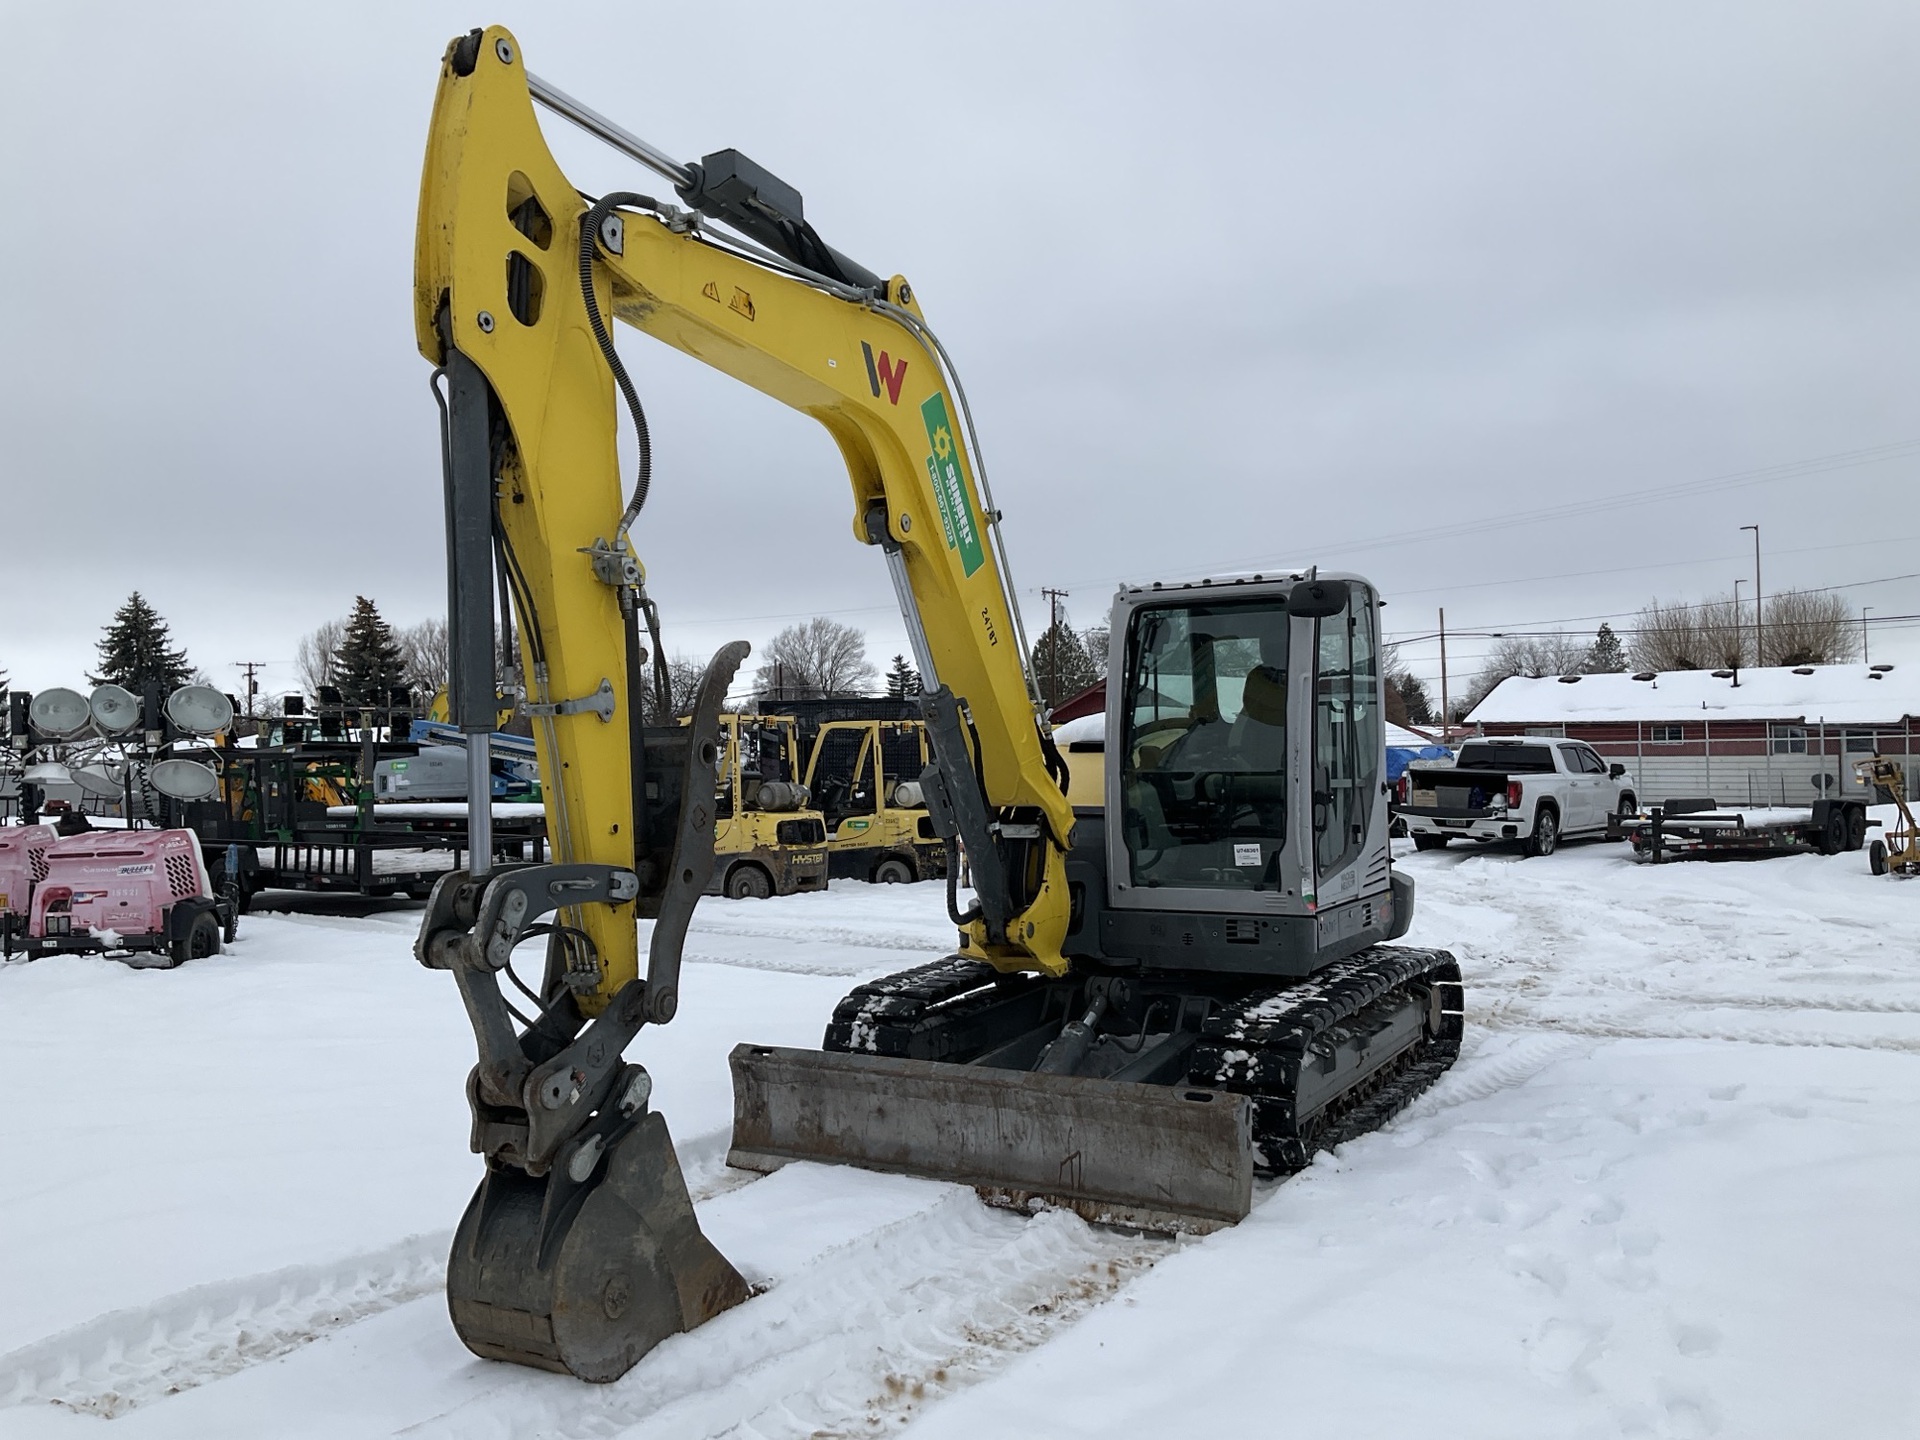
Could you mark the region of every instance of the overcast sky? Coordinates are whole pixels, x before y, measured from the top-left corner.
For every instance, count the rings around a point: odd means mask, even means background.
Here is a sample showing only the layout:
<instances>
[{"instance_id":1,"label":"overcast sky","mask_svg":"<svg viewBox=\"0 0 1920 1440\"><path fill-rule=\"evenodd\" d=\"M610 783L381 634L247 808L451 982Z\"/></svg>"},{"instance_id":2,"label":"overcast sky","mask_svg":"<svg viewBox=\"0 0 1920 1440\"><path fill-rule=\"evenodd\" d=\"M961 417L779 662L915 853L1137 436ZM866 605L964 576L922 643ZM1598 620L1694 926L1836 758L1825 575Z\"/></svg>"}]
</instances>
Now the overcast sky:
<instances>
[{"instance_id":1,"label":"overcast sky","mask_svg":"<svg viewBox=\"0 0 1920 1440\"><path fill-rule=\"evenodd\" d=\"M298 637L369 594L396 625L439 613L444 594L436 414L413 342L409 291L420 158L445 41L477 23L512 25L531 69L682 158L734 145L797 186L825 239L881 274L906 273L969 388L1031 630L1045 623L1039 586L1064 586L1077 624L1102 619L1116 582L1299 562L1362 570L1382 587L1389 632L1431 635L1437 607L1463 632L1625 618L1650 598L1724 592L1753 569L1748 523L1763 526L1765 586L1829 586L1880 616L1920 613L1920 335L1919 6L1895 3L1237 5L727 5L12 5L0 137L11 201L0 244L7 299L0 335L0 664L20 687L78 684L115 604L142 589L205 671L233 689L239 660L268 661L267 686L290 687ZM879 555L849 539L850 495L835 449L816 424L631 332L621 342L655 432L654 494L637 537L674 651L702 652L822 612L866 628L876 663L905 646ZM591 192L652 178L550 117L546 132L571 179ZM1920 626L1873 626L1872 659L1920 661ZM1458 675L1493 642L1465 637L1452 648ZM1435 647L1415 643L1406 657L1436 675Z\"/></svg>"}]
</instances>

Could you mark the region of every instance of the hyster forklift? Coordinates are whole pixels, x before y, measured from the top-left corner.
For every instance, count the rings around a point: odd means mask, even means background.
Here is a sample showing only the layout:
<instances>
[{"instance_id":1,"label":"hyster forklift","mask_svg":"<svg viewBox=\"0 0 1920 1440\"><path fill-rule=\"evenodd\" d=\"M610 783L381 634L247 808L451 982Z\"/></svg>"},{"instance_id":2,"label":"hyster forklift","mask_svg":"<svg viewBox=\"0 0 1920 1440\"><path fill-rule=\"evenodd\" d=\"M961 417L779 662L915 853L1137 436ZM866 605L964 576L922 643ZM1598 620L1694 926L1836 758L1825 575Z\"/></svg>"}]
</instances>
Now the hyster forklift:
<instances>
[{"instance_id":1,"label":"hyster forklift","mask_svg":"<svg viewBox=\"0 0 1920 1440\"><path fill-rule=\"evenodd\" d=\"M720 716L720 753L716 795L716 862L706 892L740 900L826 890L829 878L827 825L819 810L811 807L807 788L799 780L799 744L793 717L728 714Z\"/></svg>"},{"instance_id":2,"label":"hyster forklift","mask_svg":"<svg viewBox=\"0 0 1920 1440\"><path fill-rule=\"evenodd\" d=\"M994 507L957 377L906 279L880 277L822 241L794 189L732 149L682 164L527 72L514 36L497 26L459 38L446 51L428 141L416 255L415 324L443 409L454 721L472 736L475 837L486 828L497 566L510 593L543 773L553 864L494 868L477 837L474 866L435 886L415 952L458 984L480 1048L467 1088L485 1176L456 1232L446 1284L455 1330L475 1353L610 1381L663 1339L748 1298L748 1286L701 1232L646 1070L623 1053L645 1025L672 1021L686 924L712 873L720 702L748 647L724 646L700 681L689 725L650 729L641 719L657 616L634 543L652 475L644 412L606 327L619 319L819 420L846 462L854 531L890 576L925 688L919 702L934 754L919 783L947 863L954 952L855 989L826 1021L822 1049L737 1046L732 1163L764 1169L803 1157L961 1181L1004 1203L1066 1205L1097 1221L1203 1232L1246 1215L1256 1172L1287 1174L1320 1149L1377 1127L1450 1065L1462 1040L1460 971L1446 951L1391 946L1412 920L1413 885L1389 864L1376 594L1360 577L1303 570L1122 589L1114 602L1102 804L1076 807L1029 676ZM536 101L669 180L675 200L633 191L585 197L556 166L534 117ZM617 390L640 438L637 474L623 499L616 447ZM513 974L515 948L537 938L545 952L537 983ZM963 904L952 856L964 842L975 894ZM536 1009L508 1006L503 971ZM638 919L651 920L645 969L638 958Z\"/></svg>"},{"instance_id":3,"label":"hyster forklift","mask_svg":"<svg viewBox=\"0 0 1920 1440\"><path fill-rule=\"evenodd\" d=\"M942 878L946 872L946 850L927 807L921 778L933 758L926 727L913 700L846 697L813 702L788 702L799 722L808 791L825 819L830 875L883 884Z\"/></svg>"}]
</instances>

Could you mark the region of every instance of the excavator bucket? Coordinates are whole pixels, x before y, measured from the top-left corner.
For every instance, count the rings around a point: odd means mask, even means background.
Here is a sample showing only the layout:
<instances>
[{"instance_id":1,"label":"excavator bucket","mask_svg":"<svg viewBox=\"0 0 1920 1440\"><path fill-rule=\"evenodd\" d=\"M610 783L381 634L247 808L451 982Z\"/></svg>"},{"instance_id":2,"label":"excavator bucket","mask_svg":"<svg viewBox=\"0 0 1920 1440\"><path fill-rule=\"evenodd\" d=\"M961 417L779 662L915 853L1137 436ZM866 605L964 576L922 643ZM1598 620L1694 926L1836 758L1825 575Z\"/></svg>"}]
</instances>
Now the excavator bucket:
<instances>
[{"instance_id":1,"label":"excavator bucket","mask_svg":"<svg viewBox=\"0 0 1920 1440\"><path fill-rule=\"evenodd\" d=\"M592 1186L577 1185L559 1170L537 1179L511 1167L491 1167L456 1231L446 1284L455 1331L475 1354L607 1382L617 1379L663 1339L688 1330L749 1297L747 1284L701 1232L664 1120L650 1113L607 1149L604 1177Z\"/></svg>"},{"instance_id":2,"label":"excavator bucket","mask_svg":"<svg viewBox=\"0 0 1920 1440\"><path fill-rule=\"evenodd\" d=\"M729 1165L766 1172L796 1159L836 1163L971 1185L992 1203L1024 1208L1040 1202L1067 1207L1096 1222L1202 1234L1240 1221L1251 1207L1253 1164L1249 1099L1227 1092L840 1052L740 1045L730 1054L736 1109Z\"/></svg>"},{"instance_id":3,"label":"excavator bucket","mask_svg":"<svg viewBox=\"0 0 1920 1440\"><path fill-rule=\"evenodd\" d=\"M456 1231L447 1271L447 1298L455 1331L473 1353L604 1382L616 1380L657 1344L749 1298L749 1286L702 1233L663 1117L647 1109L652 1080L622 1055L645 1023L665 1023L676 1012L681 943L713 864L712 814L719 706L748 646L738 642L720 649L701 680L688 724L647 733L655 763L647 793L675 817L670 863L646 866L660 877L660 889L646 894L637 871L592 863L507 867L479 879L458 872L441 881L429 902L416 952L425 964L453 970L480 1042L481 1061L468 1078L475 1150L487 1156L486 1172ZM646 976L629 980L590 1021L567 990L562 952L550 941L546 1008L522 1033L511 1025L488 946L504 958L538 918L562 907L637 901L654 910Z\"/></svg>"}]
</instances>

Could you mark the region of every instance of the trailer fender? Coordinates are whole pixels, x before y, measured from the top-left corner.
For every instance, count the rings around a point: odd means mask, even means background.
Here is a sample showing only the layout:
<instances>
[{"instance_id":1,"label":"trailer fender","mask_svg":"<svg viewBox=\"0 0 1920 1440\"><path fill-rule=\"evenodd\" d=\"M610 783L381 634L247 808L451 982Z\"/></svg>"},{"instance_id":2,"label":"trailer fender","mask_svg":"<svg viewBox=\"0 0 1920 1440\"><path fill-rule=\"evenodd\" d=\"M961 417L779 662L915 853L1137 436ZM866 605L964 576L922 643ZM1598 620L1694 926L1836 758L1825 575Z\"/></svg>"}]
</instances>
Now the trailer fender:
<instances>
[{"instance_id":1,"label":"trailer fender","mask_svg":"<svg viewBox=\"0 0 1920 1440\"><path fill-rule=\"evenodd\" d=\"M170 942L184 940L190 932L195 919L200 913L215 912L217 917L217 902L204 898L189 898L176 901L169 909L166 916L166 934Z\"/></svg>"}]
</instances>

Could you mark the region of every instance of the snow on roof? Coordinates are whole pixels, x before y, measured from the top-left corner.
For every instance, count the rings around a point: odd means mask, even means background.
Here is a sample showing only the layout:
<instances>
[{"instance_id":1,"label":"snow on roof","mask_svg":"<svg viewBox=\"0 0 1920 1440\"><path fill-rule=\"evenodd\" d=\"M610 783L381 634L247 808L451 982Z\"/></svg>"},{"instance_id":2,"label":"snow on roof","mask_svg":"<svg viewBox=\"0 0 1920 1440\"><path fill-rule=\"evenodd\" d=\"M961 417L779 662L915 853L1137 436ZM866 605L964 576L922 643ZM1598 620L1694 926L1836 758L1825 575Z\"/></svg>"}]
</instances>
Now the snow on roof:
<instances>
[{"instance_id":1,"label":"snow on roof","mask_svg":"<svg viewBox=\"0 0 1920 1440\"><path fill-rule=\"evenodd\" d=\"M1630 673L1588 674L1572 679L1512 677L1501 682L1467 717L1471 724L1525 724L1610 721L1683 721L1690 718L1800 721L1839 724L1889 724L1920 714L1920 666L1844 664L1806 667L1772 667L1739 671L1737 688L1731 673L1707 671L1661 672L1642 681Z\"/></svg>"},{"instance_id":2,"label":"snow on roof","mask_svg":"<svg viewBox=\"0 0 1920 1440\"><path fill-rule=\"evenodd\" d=\"M1056 745L1065 746L1073 743L1103 740L1105 732L1105 712L1095 712L1054 726L1052 732Z\"/></svg>"},{"instance_id":3,"label":"snow on roof","mask_svg":"<svg viewBox=\"0 0 1920 1440\"><path fill-rule=\"evenodd\" d=\"M1389 723L1385 727L1385 743L1388 748L1411 749L1444 749L1437 740L1412 730Z\"/></svg>"}]
</instances>

